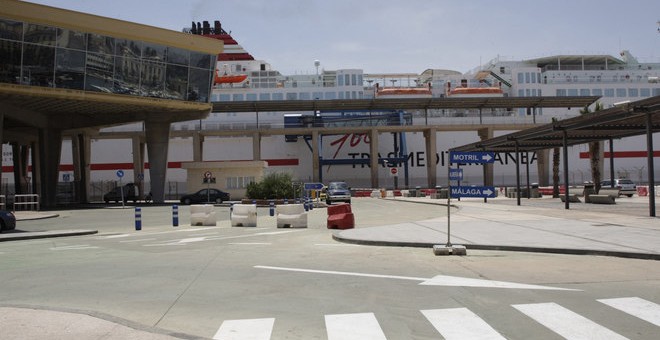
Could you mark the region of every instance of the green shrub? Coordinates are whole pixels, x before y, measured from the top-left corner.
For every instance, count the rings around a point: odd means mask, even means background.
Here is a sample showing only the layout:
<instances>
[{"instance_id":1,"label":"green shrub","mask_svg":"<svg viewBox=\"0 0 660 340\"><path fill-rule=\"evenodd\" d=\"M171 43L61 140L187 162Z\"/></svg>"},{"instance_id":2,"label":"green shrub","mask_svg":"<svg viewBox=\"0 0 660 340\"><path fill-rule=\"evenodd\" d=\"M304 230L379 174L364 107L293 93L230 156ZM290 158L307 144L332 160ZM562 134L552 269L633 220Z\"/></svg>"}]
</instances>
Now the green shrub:
<instances>
[{"instance_id":1,"label":"green shrub","mask_svg":"<svg viewBox=\"0 0 660 340\"><path fill-rule=\"evenodd\" d=\"M251 199L281 199L294 197L294 191L292 181L292 175L287 173L274 173L264 176L261 181L257 183L253 182L247 186L247 196Z\"/></svg>"}]
</instances>

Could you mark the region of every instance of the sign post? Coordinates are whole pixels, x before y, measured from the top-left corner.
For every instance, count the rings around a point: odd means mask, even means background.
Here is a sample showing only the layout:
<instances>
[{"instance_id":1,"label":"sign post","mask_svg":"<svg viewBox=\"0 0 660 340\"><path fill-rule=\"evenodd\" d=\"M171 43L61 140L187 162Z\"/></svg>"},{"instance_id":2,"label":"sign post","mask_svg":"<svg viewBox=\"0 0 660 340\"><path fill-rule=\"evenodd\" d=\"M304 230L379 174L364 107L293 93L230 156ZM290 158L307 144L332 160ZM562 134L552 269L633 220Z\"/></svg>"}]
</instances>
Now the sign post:
<instances>
[{"instance_id":1,"label":"sign post","mask_svg":"<svg viewBox=\"0 0 660 340\"><path fill-rule=\"evenodd\" d=\"M204 177L203 182L207 183L207 202L210 202L210 186L212 177L212 173L210 171L206 171L204 174Z\"/></svg>"},{"instance_id":2,"label":"sign post","mask_svg":"<svg viewBox=\"0 0 660 340\"><path fill-rule=\"evenodd\" d=\"M124 175L124 174L123 170L119 169L121 170L117 170L116 174L119 179L119 185L122 204L122 208L125 208L124 197L124 192L122 183L122 179Z\"/></svg>"},{"instance_id":3,"label":"sign post","mask_svg":"<svg viewBox=\"0 0 660 340\"><path fill-rule=\"evenodd\" d=\"M457 152L453 151L449 153L448 176L447 217L447 242L444 246L436 245L433 247L435 255L452 255L450 254L462 255L466 255L466 247L458 245L452 245L451 240L451 219L450 214L451 198L472 197L496 197L496 192L494 187L486 186L460 186L460 183L463 179L463 170L459 168L451 168L451 164L485 164L494 163L495 158L493 152ZM452 186L451 181L459 182L458 186Z\"/></svg>"}]
</instances>

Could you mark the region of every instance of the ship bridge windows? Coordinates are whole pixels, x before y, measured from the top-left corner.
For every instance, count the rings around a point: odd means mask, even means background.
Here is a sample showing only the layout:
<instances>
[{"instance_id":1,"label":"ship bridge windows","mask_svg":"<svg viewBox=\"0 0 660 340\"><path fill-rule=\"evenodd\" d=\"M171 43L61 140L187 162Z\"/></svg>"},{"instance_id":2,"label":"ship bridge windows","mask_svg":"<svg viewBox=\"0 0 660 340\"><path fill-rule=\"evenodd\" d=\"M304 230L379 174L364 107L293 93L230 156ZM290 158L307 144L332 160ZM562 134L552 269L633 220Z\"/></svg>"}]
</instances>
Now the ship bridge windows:
<instances>
[{"instance_id":1,"label":"ship bridge windows","mask_svg":"<svg viewBox=\"0 0 660 340\"><path fill-rule=\"evenodd\" d=\"M640 96L643 97L650 97L650 89L648 88L643 88L641 89L640 90Z\"/></svg>"},{"instance_id":2,"label":"ship bridge windows","mask_svg":"<svg viewBox=\"0 0 660 340\"><path fill-rule=\"evenodd\" d=\"M311 94L308 92L303 92L299 93L299 99L302 100L310 100L311 98Z\"/></svg>"},{"instance_id":3,"label":"ship bridge windows","mask_svg":"<svg viewBox=\"0 0 660 340\"><path fill-rule=\"evenodd\" d=\"M628 96L631 97L638 97L639 95L639 90L636 88L632 88L628 89Z\"/></svg>"},{"instance_id":4,"label":"ship bridge windows","mask_svg":"<svg viewBox=\"0 0 660 340\"><path fill-rule=\"evenodd\" d=\"M606 89L605 88L604 93L605 97L614 97L615 91L614 93L614 89L610 88Z\"/></svg>"},{"instance_id":5,"label":"ship bridge windows","mask_svg":"<svg viewBox=\"0 0 660 340\"><path fill-rule=\"evenodd\" d=\"M283 100L284 98L284 97L283 93L273 93L272 96L272 100Z\"/></svg>"},{"instance_id":6,"label":"ship bridge windows","mask_svg":"<svg viewBox=\"0 0 660 340\"><path fill-rule=\"evenodd\" d=\"M257 94L255 93L250 93L246 94L246 100L249 101L256 101L257 99Z\"/></svg>"},{"instance_id":7,"label":"ship bridge windows","mask_svg":"<svg viewBox=\"0 0 660 340\"><path fill-rule=\"evenodd\" d=\"M580 89L580 96L590 96L591 94L591 93L590 89Z\"/></svg>"},{"instance_id":8,"label":"ship bridge windows","mask_svg":"<svg viewBox=\"0 0 660 340\"><path fill-rule=\"evenodd\" d=\"M232 101L244 101L244 95L242 94L233 94L232 97Z\"/></svg>"},{"instance_id":9,"label":"ship bridge windows","mask_svg":"<svg viewBox=\"0 0 660 340\"><path fill-rule=\"evenodd\" d=\"M595 96L601 96L601 97L603 96L603 92L602 89L592 89L592 95Z\"/></svg>"},{"instance_id":10,"label":"ship bridge windows","mask_svg":"<svg viewBox=\"0 0 660 340\"><path fill-rule=\"evenodd\" d=\"M617 88L616 91L616 97L626 97L627 95L627 89L623 88Z\"/></svg>"}]
</instances>

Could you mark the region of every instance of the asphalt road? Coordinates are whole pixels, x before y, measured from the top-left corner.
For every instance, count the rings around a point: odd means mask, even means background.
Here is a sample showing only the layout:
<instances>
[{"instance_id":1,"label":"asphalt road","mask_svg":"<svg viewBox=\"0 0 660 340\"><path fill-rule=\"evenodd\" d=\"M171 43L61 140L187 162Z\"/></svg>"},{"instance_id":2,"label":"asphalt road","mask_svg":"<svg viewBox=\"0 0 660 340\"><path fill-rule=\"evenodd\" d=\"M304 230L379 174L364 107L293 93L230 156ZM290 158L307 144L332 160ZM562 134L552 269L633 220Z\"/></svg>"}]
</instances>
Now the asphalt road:
<instances>
[{"instance_id":1,"label":"asphalt road","mask_svg":"<svg viewBox=\"0 0 660 340\"><path fill-rule=\"evenodd\" d=\"M97 229L97 235L0 243L0 306L16 306L81 312L134 327L141 327L187 338L249 338L244 334L257 333L272 339L460 339L483 338L492 332L494 338L519 339L558 339L586 332L586 339L657 339L660 329L657 307L660 302L660 263L654 261L592 256L555 255L471 250L468 256L435 257L430 249L349 245L332 240L332 231L325 229L325 209L311 210L308 229L277 229L266 208L260 208L258 228L229 227L228 207L216 207L220 219L216 227L190 227L188 207L180 206L180 227L172 227L171 207L142 208L142 231L135 231L133 209L114 208L62 211L56 219L21 221L20 230ZM447 213L444 207L374 199L354 199L357 227L432 219Z\"/></svg>"}]
</instances>

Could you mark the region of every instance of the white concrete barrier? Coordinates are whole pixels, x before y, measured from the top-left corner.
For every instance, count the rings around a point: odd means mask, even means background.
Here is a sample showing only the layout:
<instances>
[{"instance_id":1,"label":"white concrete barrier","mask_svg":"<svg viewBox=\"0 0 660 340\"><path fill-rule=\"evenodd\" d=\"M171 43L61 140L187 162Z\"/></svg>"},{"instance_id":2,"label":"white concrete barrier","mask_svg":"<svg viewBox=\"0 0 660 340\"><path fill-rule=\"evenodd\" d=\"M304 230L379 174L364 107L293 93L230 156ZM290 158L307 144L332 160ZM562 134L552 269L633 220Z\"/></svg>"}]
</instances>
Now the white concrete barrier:
<instances>
[{"instance_id":1,"label":"white concrete barrier","mask_svg":"<svg viewBox=\"0 0 660 340\"><path fill-rule=\"evenodd\" d=\"M277 205L276 210L277 228L291 227L292 228L307 228L307 214L305 211L303 204L287 204L285 205Z\"/></svg>"},{"instance_id":2,"label":"white concrete barrier","mask_svg":"<svg viewBox=\"0 0 660 340\"><path fill-rule=\"evenodd\" d=\"M214 210L214 206L209 204L203 205L190 205L191 220L190 224L193 226L200 226L198 225L207 226L215 226L217 221L216 214Z\"/></svg>"},{"instance_id":3,"label":"white concrete barrier","mask_svg":"<svg viewBox=\"0 0 660 340\"><path fill-rule=\"evenodd\" d=\"M257 227L257 209L256 204L234 204L233 209L231 215L231 226Z\"/></svg>"}]
</instances>

